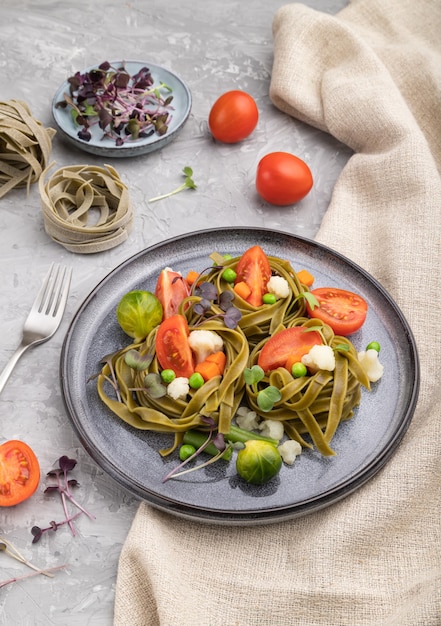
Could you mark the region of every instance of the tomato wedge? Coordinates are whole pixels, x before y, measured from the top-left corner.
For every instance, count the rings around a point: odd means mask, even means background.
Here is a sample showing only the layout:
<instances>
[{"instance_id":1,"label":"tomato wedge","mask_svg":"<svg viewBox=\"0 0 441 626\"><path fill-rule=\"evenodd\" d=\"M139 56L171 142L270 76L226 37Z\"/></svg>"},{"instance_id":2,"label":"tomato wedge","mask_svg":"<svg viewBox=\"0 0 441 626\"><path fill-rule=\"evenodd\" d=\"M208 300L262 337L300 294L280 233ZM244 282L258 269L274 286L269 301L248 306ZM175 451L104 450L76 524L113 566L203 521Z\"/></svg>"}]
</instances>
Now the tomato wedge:
<instances>
[{"instance_id":1,"label":"tomato wedge","mask_svg":"<svg viewBox=\"0 0 441 626\"><path fill-rule=\"evenodd\" d=\"M155 295L159 300L163 308L163 319L166 319L178 313L178 309L183 299L190 294L190 288L188 282L181 274L170 269L166 268L160 272L155 289Z\"/></svg>"},{"instance_id":2,"label":"tomato wedge","mask_svg":"<svg viewBox=\"0 0 441 626\"><path fill-rule=\"evenodd\" d=\"M265 343L259 355L257 364L266 372L273 370L279 367L287 367L289 370L293 363L301 361L302 356L308 353L314 345L321 345L323 342L320 334L316 331L308 331L303 327L293 327L282 330L274 335Z\"/></svg>"},{"instance_id":3,"label":"tomato wedge","mask_svg":"<svg viewBox=\"0 0 441 626\"><path fill-rule=\"evenodd\" d=\"M160 366L164 369L172 369L175 373L177 377L184 377L189 378L194 372L194 363L193 354L188 341L189 330L187 321L185 317L179 314L170 317L165 320L159 325L156 337L156 353Z\"/></svg>"},{"instance_id":4,"label":"tomato wedge","mask_svg":"<svg viewBox=\"0 0 441 626\"><path fill-rule=\"evenodd\" d=\"M40 467L36 456L32 449L24 442L16 440L10 440L0 445L0 506L13 506L29 498L36 490L39 484L40 476Z\"/></svg>"},{"instance_id":5,"label":"tomato wedge","mask_svg":"<svg viewBox=\"0 0 441 626\"><path fill-rule=\"evenodd\" d=\"M332 328L335 334L345 336L349 335L357 331L363 324L366 318L368 306L365 300L357 294L346 290L328 287L326 288L318 288L311 291L318 301L320 306L312 308L308 303L306 304L309 317L321 320Z\"/></svg>"},{"instance_id":6,"label":"tomato wedge","mask_svg":"<svg viewBox=\"0 0 441 626\"><path fill-rule=\"evenodd\" d=\"M250 294L246 299L250 304L257 307L263 304L262 296L267 292L266 286L271 276L271 268L267 257L261 247L256 245L248 249L241 257L237 265L236 270L237 277L234 283L245 282L251 290Z\"/></svg>"}]
</instances>

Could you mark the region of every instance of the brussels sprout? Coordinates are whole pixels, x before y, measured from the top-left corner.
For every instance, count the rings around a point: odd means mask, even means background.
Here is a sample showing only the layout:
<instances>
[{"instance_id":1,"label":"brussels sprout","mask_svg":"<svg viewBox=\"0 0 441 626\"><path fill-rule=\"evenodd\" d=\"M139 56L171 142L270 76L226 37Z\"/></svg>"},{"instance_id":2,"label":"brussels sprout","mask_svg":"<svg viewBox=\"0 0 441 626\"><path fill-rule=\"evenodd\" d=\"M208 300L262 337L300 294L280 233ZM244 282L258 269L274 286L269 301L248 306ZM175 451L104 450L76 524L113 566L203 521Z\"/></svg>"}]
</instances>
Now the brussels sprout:
<instances>
[{"instance_id":1,"label":"brussels sprout","mask_svg":"<svg viewBox=\"0 0 441 626\"><path fill-rule=\"evenodd\" d=\"M143 340L150 332L150 331L162 321L163 313L162 305L156 296L149 291L135 290L124 295L118 305L116 312L117 321L125 333L137 341Z\"/></svg>"},{"instance_id":2,"label":"brussels sprout","mask_svg":"<svg viewBox=\"0 0 441 626\"><path fill-rule=\"evenodd\" d=\"M282 465L282 458L276 446L266 441L250 440L245 443L245 447L237 453L236 468L239 475L248 482L254 484L263 484L269 481L279 473Z\"/></svg>"}]
</instances>

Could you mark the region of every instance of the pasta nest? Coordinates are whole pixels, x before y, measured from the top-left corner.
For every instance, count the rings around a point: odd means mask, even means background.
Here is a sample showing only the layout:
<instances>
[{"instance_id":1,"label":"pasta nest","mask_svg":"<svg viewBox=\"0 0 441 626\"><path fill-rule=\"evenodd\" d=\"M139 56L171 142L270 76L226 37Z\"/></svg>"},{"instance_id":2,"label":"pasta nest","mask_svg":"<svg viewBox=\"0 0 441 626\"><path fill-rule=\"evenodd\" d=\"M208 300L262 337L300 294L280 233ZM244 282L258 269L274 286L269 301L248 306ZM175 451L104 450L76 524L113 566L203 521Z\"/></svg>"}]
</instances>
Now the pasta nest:
<instances>
[{"instance_id":1,"label":"pasta nest","mask_svg":"<svg viewBox=\"0 0 441 626\"><path fill-rule=\"evenodd\" d=\"M249 362L249 348L247 339L241 329L229 329L218 319L204 321L198 328L216 332L222 337L226 356L226 366L223 376L213 377L198 389L191 389L186 400L174 399L166 395L160 398L153 398L143 387L143 380L148 373L160 373L161 369L156 355L155 344L157 327L150 332L145 341L139 344L132 344L117 352L107 361L98 377L97 387L99 396L109 409L127 423L138 429L167 433L182 434L189 429L207 426L204 417L213 418L219 432L225 433L229 431L231 422L243 398L245 386L243 372ZM153 357L151 363L145 370L137 371L128 366L125 360L125 353L134 348L142 355L149 354ZM111 380L112 370L119 390L119 397L115 399L115 393L110 391L114 385L106 384ZM176 437L174 449L180 438Z\"/></svg>"},{"instance_id":2,"label":"pasta nest","mask_svg":"<svg viewBox=\"0 0 441 626\"><path fill-rule=\"evenodd\" d=\"M353 416L355 407L359 405L361 397L361 385L370 390L370 382L358 359L357 351L349 339L334 334L330 327L317 319L298 318L289 325L309 328L319 328L325 344L333 348L335 356L335 371L318 370L315 374L295 379L287 369L280 367L267 373L261 381L254 385L246 385L245 397L250 408L265 419L283 421L284 430L288 437L297 441L304 447L312 448L315 446L320 453L328 457L335 454L330 444L339 424ZM281 393L281 398L270 411L263 412L259 407L257 400L258 393L270 385L276 387ZM260 352L269 338L265 338L250 353L250 368L257 363ZM311 440L312 444L304 438L305 434Z\"/></svg>"},{"instance_id":3,"label":"pasta nest","mask_svg":"<svg viewBox=\"0 0 441 626\"><path fill-rule=\"evenodd\" d=\"M52 139L56 131L51 128L45 128L42 123L33 117L29 108L25 102L16 100L11 100L4 102L0 102L0 199L14 188L27 187L29 193L30 185L37 181L46 167L48 162L52 147Z\"/></svg>"}]
</instances>

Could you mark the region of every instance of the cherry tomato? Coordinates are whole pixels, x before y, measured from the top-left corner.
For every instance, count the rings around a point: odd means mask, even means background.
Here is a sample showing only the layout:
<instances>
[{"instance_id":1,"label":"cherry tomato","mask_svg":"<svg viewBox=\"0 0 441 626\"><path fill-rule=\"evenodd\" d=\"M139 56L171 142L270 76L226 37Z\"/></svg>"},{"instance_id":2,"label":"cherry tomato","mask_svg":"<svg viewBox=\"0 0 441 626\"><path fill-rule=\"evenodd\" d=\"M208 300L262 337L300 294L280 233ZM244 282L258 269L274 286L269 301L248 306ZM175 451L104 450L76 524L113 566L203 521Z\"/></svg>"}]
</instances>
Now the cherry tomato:
<instances>
[{"instance_id":1,"label":"cherry tomato","mask_svg":"<svg viewBox=\"0 0 441 626\"><path fill-rule=\"evenodd\" d=\"M29 498L36 490L39 484L40 476L40 467L36 456L32 449L25 443L17 440L10 440L0 445L0 506L13 506Z\"/></svg>"},{"instance_id":2,"label":"cherry tomato","mask_svg":"<svg viewBox=\"0 0 441 626\"><path fill-rule=\"evenodd\" d=\"M272 336L264 345L259 355L257 364L266 372L273 370L279 367L286 367L290 372L293 363L300 362L303 355L307 354L314 345L321 345L323 342L319 333L315 331L307 331L302 327L290 327L279 332Z\"/></svg>"},{"instance_id":3,"label":"cherry tomato","mask_svg":"<svg viewBox=\"0 0 441 626\"><path fill-rule=\"evenodd\" d=\"M261 159L257 167L256 182L256 188L261 197L270 204L282 206L293 204L305 197L309 192L313 185L313 179L312 174L307 164L299 158L287 152L274 152L268 154Z\"/></svg>"},{"instance_id":4,"label":"cherry tomato","mask_svg":"<svg viewBox=\"0 0 441 626\"><path fill-rule=\"evenodd\" d=\"M163 318L166 319L178 313L178 309L183 299L190 294L190 288L186 279L179 273L169 269L163 269L159 275L155 289L155 295L161 303L163 310Z\"/></svg>"},{"instance_id":5,"label":"cherry tomato","mask_svg":"<svg viewBox=\"0 0 441 626\"><path fill-rule=\"evenodd\" d=\"M225 93L216 100L211 109L209 116L208 122L210 130L214 138L224 143L236 143L244 139L252 133L256 126L258 121L258 108L253 98L245 92L238 90L234 90Z\"/></svg>"},{"instance_id":6,"label":"cherry tomato","mask_svg":"<svg viewBox=\"0 0 441 626\"><path fill-rule=\"evenodd\" d=\"M267 257L261 247L256 245L248 249L241 257L236 268L237 277L234 283L245 282L251 290L251 292L247 299L250 304L257 307L263 305L263 296L266 292L267 283L271 277L271 268Z\"/></svg>"},{"instance_id":7,"label":"cherry tomato","mask_svg":"<svg viewBox=\"0 0 441 626\"><path fill-rule=\"evenodd\" d=\"M193 355L188 340L189 330L187 321L185 317L179 314L170 317L166 319L159 325L156 337L156 354L160 365L162 369L172 369L177 377L181 377L190 378L194 371L194 364Z\"/></svg>"},{"instance_id":8,"label":"cherry tomato","mask_svg":"<svg viewBox=\"0 0 441 626\"><path fill-rule=\"evenodd\" d=\"M329 288L318 288L311 291L318 301L321 306L312 308L308 303L306 305L309 316L321 320L332 328L335 334L345 336L349 335L357 331L363 324L366 318L368 307L367 302L360 296L347 290L327 287Z\"/></svg>"}]
</instances>

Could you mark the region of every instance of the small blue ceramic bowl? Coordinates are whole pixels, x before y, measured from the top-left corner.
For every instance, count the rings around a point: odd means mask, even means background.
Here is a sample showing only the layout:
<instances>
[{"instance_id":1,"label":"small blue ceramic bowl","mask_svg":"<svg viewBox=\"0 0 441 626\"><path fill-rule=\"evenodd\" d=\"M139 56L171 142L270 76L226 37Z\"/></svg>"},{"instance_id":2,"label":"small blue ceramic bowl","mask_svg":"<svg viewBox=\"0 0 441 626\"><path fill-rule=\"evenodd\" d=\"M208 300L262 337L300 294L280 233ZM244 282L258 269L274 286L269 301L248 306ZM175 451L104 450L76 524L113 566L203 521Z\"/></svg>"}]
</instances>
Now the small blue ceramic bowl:
<instances>
[{"instance_id":1,"label":"small blue ceramic bowl","mask_svg":"<svg viewBox=\"0 0 441 626\"><path fill-rule=\"evenodd\" d=\"M71 144L84 151L103 157L132 157L149 153L162 148L175 139L187 120L190 113L192 101L190 90L183 80L166 68L148 62L132 60L128 61L113 61L109 63L114 67L120 67L123 63L131 77L144 67L149 68L154 82L154 86L158 86L162 82L169 86L173 97L170 121L168 131L162 137L155 133L148 137L135 140L130 139L120 146L115 145L115 140L103 136L103 132L96 124L89 129L93 137L88 141L83 140L78 137L79 127L74 124L70 106L62 107L56 105L64 100L64 93L69 93L69 84L66 80L55 94L52 105L52 113L56 124L63 138ZM80 71L81 74L97 67L97 64Z\"/></svg>"}]
</instances>

